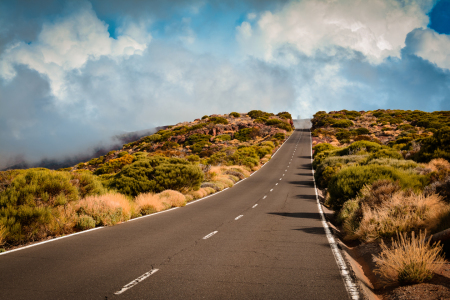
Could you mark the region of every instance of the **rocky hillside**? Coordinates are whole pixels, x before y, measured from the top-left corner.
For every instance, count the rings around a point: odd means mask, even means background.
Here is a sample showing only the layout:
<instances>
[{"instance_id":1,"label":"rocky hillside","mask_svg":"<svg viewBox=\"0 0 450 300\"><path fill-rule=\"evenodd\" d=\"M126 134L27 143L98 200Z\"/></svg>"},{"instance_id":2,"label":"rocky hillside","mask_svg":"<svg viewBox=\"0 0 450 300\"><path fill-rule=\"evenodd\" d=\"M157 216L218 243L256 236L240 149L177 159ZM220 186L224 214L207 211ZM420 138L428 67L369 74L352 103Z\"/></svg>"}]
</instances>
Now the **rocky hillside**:
<instances>
[{"instance_id":1,"label":"rocky hillside","mask_svg":"<svg viewBox=\"0 0 450 300\"><path fill-rule=\"evenodd\" d=\"M154 134L124 145L122 150L110 151L107 155L92 159L84 163L79 163L75 167L63 169L67 171L80 170L89 170L98 175L116 173L121 170L124 166L133 162L133 155L157 155L168 157L184 158L192 162L198 162L204 165L232 164L242 164L251 168L267 161L268 157L263 157L272 152L262 146L272 145L273 149L277 148L279 143L285 139L287 134L293 130L293 122L290 114L286 112L280 113L276 115L254 110L247 114L233 113L226 115L218 115L204 116L191 122L183 122L160 130ZM241 160L235 155L238 149L244 147L249 147L260 154L265 153L257 160L248 158ZM268 145L263 142L270 142Z\"/></svg>"},{"instance_id":2,"label":"rocky hillside","mask_svg":"<svg viewBox=\"0 0 450 300\"><path fill-rule=\"evenodd\" d=\"M345 146L357 141L366 140L389 146L390 148L398 150L403 154L405 158L411 158L417 161L424 162L429 161L434 158L443 158L450 159L450 139L447 134L450 133L450 111L440 111L429 113L421 111L389 110L363 111L353 111L343 110L341 111L332 111L328 113L321 111L315 114L312 123L313 146L322 143L328 143L334 146Z\"/></svg>"}]
</instances>

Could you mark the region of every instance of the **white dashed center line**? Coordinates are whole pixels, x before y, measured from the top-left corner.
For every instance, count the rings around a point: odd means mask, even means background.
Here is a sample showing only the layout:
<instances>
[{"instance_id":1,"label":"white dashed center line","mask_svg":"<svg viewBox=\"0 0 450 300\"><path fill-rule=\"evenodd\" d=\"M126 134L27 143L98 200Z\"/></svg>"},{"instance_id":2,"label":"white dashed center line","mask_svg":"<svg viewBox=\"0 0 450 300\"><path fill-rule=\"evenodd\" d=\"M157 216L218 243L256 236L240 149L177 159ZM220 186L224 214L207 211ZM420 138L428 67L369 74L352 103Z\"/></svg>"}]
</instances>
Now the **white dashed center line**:
<instances>
[{"instance_id":1,"label":"white dashed center line","mask_svg":"<svg viewBox=\"0 0 450 300\"><path fill-rule=\"evenodd\" d=\"M239 216L234 219L237 220L243 217L243 215L239 215Z\"/></svg>"},{"instance_id":2,"label":"white dashed center line","mask_svg":"<svg viewBox=\"0 0 450 300\"><path fill-rule=\"evenodd\" d=\"M278 185L278 183L275 184Z\"/></svg>"},{"instance_id":3,"label":"white dashed center line","mask_svg":"<svg viewBox=\"0 0 450 300\"><path fill-rule=\"evenodd\" d=\"M268 196L266 195L262 198L264 199Z\"/></svg>"},{"instance_id":4,"label":"white dashed center line","mask_svg":"<svg viewBox=\"0 0 450 300\"><path fill-rule=\"evenodd\" d=\"M158 269L153 269L150 271L145 273L139 277L129 283L122 288L121 290L114 293L115 295L119 295L123 293L129 289L136 285L150 276L158 271Z\"/></svg>"},{"instance_id":5,"label":"white dashed center line","mask_svg":"<svg viewBox=\"0 0 450 300\"><path fill-rule=\"evenodd\" d=\"M255 208L258 204L256 204L251 208Z\"/></svg>"},{"instance_id":6,"label":"white dashed center line","mask_svg":"<svg viewBox=\"0 0 450 300\"><path fill-rule=\"evenodd\" d=\"M272 192L274 190L272 189L269 191Z\"/></svg>"},{"instance_id":7,"label":"white dashed center line","mask_svg":"<svg viewBox=\"0 0 450 300\"><path fill-rule=\"evenodd\" d=\"M207 239L216 234L218 231L213 231L215 232L212 232L204 237L202 238L206 240Z\"/></svg>"}]
</instances>

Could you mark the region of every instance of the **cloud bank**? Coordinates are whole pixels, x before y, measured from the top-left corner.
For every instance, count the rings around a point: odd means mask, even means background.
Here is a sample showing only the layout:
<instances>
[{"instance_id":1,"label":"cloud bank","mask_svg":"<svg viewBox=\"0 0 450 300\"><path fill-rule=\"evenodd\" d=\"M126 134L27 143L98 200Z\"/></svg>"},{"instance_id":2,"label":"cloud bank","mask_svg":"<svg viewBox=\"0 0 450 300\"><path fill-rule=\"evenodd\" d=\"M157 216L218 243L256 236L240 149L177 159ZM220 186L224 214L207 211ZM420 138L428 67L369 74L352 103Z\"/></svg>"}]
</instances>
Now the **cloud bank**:
<instances>
[{"instance_id":1,"label":"cloud bank","mask_svg":"<svg viewBox=\"0 0 450 300\"><path fill-rule=\"evenodd\" d=\"M436 32L431 28L429 14L436 1L356 0L306 0L273 2L249 1L226 2L203 1L159 3L132 1L126 7L120 2L94 1L90 2L48 1L47 6L37 7L31 12L21 12L16 2L0 3L0 20L8 20L0 30L0 167L10 165L19 157L34 161L44 158L64 158L88 149L116 134L171 124L214 113L245 112L255 109L277 112L288 110L295 116L309 117L318 110L397 108L432 110L450 110L450 42L448 34ZM28 25L23 22L30 15Z\"/></svg>"}]
</instances>

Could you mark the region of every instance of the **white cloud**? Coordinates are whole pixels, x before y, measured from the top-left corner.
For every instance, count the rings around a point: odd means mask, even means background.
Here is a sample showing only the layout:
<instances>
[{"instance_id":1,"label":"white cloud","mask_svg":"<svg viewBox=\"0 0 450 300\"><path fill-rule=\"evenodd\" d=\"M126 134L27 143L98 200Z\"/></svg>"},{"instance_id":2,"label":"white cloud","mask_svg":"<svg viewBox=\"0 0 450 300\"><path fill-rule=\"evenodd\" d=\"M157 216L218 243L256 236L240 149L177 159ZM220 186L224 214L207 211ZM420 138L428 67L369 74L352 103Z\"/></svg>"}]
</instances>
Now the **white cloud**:
<instances>
[{"instance_id":1,"label":"white cloud","mask_svg":"<svg viewBox=\"0 0 450 300\"><path fill-rule=\"evenodd\" d=\"M414 54L435 64L439 67L443 69L450 69L450 35L440 34L430 29L419 29L412 32L409 38L410 45L413 49L411 50Z\"/></svg>"},{"instance_id":2,"label":"white cloud","mask_svg":"<svg viewBox=\"0 0 450 300\"><path fill-rule=\"evenodd\" d=\"M250 23L244 21L241 25L236 27L236 37L238 41L248 40L252 35L252 28L250 24Z\"/></svg>"},{"instance_id":3,"label":"white cloud","mask_svg":"<svg viewBox=\"0 0 450 300\"><path fill-rule=\"evenodd\" d=\"M247 15L247 19L249 20L253 20L258 16L254 13L250 13L248 14Z\"/></svg>"},{"instance_id":4,"label":"white cloud","mask_svg":"<svg viewBox=\"0 0 450 300\"><path fill-rule=\"evenodd\" d=\"M68 71L80 69L90 60L97 60L103 56L118 59L125 58L135 54L142 54L152 37L145 32L141 25L130 24L122 30L122 34L116 39L109 37L108 27L105 23L98 19L90 4L85 4L80 10L67 17L56 22L44 24L37 40L29 44L22 42L12 45L0 56L0 76L6 79L11 79L15 76L14 65L19 64L27 65L31 69L35 70L49 78L52 93L60 99L64 98L65 76Z\"/></svg>"},{"instance_id":5,"label":"white cloud","mask_svg":"<svg viewBox=\"0 0 450 300\"><path fill-rule=\"evenodd\" d=\"M299 51L310 56L315 54L317 50L326 51L335 46L361 52L373 63L379 63L389 56L400 57L400 50L404 47L407 34L416 28L422 28L427 26L428 22L427 10L434 0L400 2L395 0L345 0L341 1L329 0L307 0L298 2L290 2L277 12L266 12L261 15L253 32L253 38L247 38L247 43L242 46L253 50L256 48L246 46L258 44L259 53L248 53L271 60L276 49L286 44L294 45ZM241 33L243 29L244 21L239 28Z\"/></svg>"}]
</instances>

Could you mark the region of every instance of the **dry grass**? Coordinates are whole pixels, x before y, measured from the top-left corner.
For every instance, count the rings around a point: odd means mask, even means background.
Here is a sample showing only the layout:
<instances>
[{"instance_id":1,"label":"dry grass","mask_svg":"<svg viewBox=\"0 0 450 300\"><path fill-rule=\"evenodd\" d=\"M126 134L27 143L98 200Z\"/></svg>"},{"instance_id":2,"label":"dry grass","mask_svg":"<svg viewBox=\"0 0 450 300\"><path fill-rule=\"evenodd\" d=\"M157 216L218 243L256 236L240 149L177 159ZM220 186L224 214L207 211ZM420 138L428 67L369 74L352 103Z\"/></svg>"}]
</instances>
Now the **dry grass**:
<instances>
[{"instance_id":1,"label":"dry grass","mask_svg":"<svg viewBox=\"0 0 450 300\"><path fill-rule=\"evenodd\" d=\"M380 275L387 285L399 283L400 285L419 283L429 280L433 277L434 272L439 271L445 261L441 255L442 246L438 245L430 245L426 238L426 233L420 232L417 238L413 231L410 239L406 233L397 235L397 240L393 240L390 248L382 242L381 244L382 252L377 256L373 256L377 267L374 272Z\"/></svg>"},{"instance_id":2,"label":"dry grass","mask_svg":"<svg viewBox=\"0 0 450 300\"><path fill-rule=\"evenodd\" d=\"M0 225L0 246L2 246L5 242L5 240L7 232L7 228L2 225Z\"/></svg>"},{"instance_id":3,"label":"dry grass","mask_svg":"<svg viewBox=\"0 0 450 300\"><path fill-rule=\"evenodd\" d=\"M391 198L383 201L382 205L372 208L364 203L361 204L362 212L362 217L359 228L355 231L355 236L364 241L369 242L394 236L396 231L403 232L409 232L424 229L432 230L439 224L442 218L449 210L449 206L441 201L441 197L435 194L427 195L417 194L407 191L400 191L393 194Z\"/></svg>"},{"instance_id":4,"label":"dry grass","mask_svg":"<svg viewBox=\"0 0 450 300\"><path fill-rule=\"evenodd\" d=\"M450 163L446 160L442 158L437 158L439 159L435 159L431 160L427 165L425 166L433 171L437 172L441 171L450 170Z\"/></svg>"},{"instance_id":5,"label":"dry grass","mask_svg":"<svg viewBox=\"0 0 450 300\"><path fill-rule=\"evenodd\" d=\"M207 193L210 191L210 190L206 188L200 188L199 190L195 191L191 191L187 194L193 197L193 199L191 200L199 199L204 197L210 194Z\"/></svg>"},{"instance_id":6,"label":"dry grass","mask_svg":"<svg viewBox=\"0 0 450 300\"><path fill-rule=\"evenodd\" d=\"M157 194L149 193L145 193L138 195L135 199L135 203L139 212L144 215L152 213L161 211L173 207L180 207L186 205L186 197L179 192L172 190L166 190Z\"/></svg>"},{"instance_id":7,"label":"dry grass","mask_svg":"<svg viewBox=\"0 0 450 300\"><path fill-rule=\"evenodd\" d=\"M75 209L79 215L83 215L91 216L95 221L97 226L100 225L111 225L128 220L131 218L134 211L133 203L123 195L118 193L111 193L99 196L89 196L81 200L75 205Z\"/></svg>"}]
</instances>

